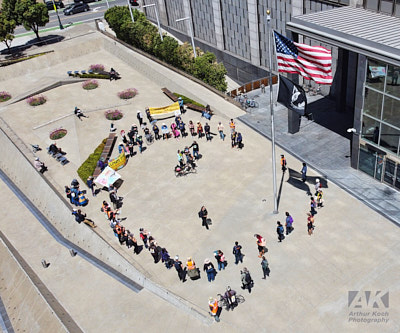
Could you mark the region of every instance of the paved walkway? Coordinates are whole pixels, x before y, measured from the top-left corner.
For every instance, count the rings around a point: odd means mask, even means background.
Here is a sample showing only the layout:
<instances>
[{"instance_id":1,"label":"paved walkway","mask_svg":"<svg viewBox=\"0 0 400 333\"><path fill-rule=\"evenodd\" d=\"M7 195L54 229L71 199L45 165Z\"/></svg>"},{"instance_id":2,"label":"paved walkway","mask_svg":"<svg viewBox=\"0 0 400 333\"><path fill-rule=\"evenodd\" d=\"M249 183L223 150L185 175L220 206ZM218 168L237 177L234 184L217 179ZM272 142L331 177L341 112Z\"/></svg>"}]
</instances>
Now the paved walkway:
<instances>
[{"instance_id":1,"label":"paved walkway","mask_svg":"<svg viewBox=\"0 0 400 333\"><path fill-rule=\"evenodd\" d=\"M222 311L220 324L206 325L156 297L145 288L139 294L133 293L108 276L77 258L70 258L68 252L60 248L50 260L52 264L46 271L40 268L38 245L32 236L29 244L21 242L16 228L6 218L0 221L1 229L83 330L89 332L122 331L131 328L153 332L202 332L206 331L230 332L394 332L400 329L398 274L400 249L398 241L400 229L331 182L325 192L327 205L317 212L315 234L310 237L306 229L306 213L309 209L309 199L295 176L301 167L301 159L287 153L291 178L279 176L280 200L279 215L272 214L271 142L237 120L237 129L244 135L244 150L231 149L229 137L224 142L216 135L211 142L199 141L202 157L198 162L198 173L176 178L172 168L177 164L176 151L191 144L193 140L190 136L179 140L159 140L132 158L120 172L124 180L120 193L124 198L122 214L128 218L122 223L137 236L140 227L148 228L161 246L165 246L173 257L177 253L183 262L191 255L201 269L205 258L210 258L214 264L213 251L222 249L229 263L226 269L219 272L214 283L209 283L203 273L200 280L180 283L174 270L168 270L161 264L154 264L151 256L145 249L138 257L117 241L100 210L101 202L108 199L108 194L103 192L96 197L89 196L90 204L83 209L98 225L96 231L148 278L183 298L206 313L208 297L223 292L228 284L244 296L246 301L232 312ZM110 124L102 112L120 104L117 92L130 87L139 88L139 94L120 108L125 116L115 124L119 130L129 128L136 121L136 110L143 110L147 106L161 106L171 103L159 90L169 81L175 92L186 91L201 101L207 101L217 112L210 122L213 133L219 121L223 122L227 134L230 118L248 119L261 128L269 122L262 109L246 114L199 85L132 52L124 61L117 57L118 47L111 52L101 48L85 53L89 42L95 43L92 35L75 40L76 57L59 62L71 42L60 43L48 60L54 60L51 67L32 72L25 81L19 76L6 80L7 87L14 96L51 75L64 77L67 70L79 64L85 68L94 62L114 67L122 74L122 79L114 82L101 81L98 89L83 92L80 84L63 86L44 93L49 100L43 105L33 109L23 101L6 107L0 115L15 130L25 144L36 143L45 148L50 142L48 132L57 127L67 128L68 134L57 142L67 153L70 163L63 167L43 151L37 154L50 168L45 175L60 192L74 178L78 167L108 133ZM389 324L350 322L347 293L352 290L390 290ZM255 232L266 236L271 274L267 280L263 280L254 236ZM6 209L16 209L18 226L27 223L27 238L41 228L13 197ZM295 231L280 244L276 237L276 220L284 220L284 211L290 211L295 221ZM255 284L252 294L240 290L240 271L245 265L252 274ZM206 205L213 223L208 231L203 228L196 213L202 204ZM231 250L236 239L243 245L244 263L236 266ZM71 114L76 104L91 117L80 121ZM284 115L277 125L277 139L287 136ZM183 121L205 121L198 113L189 111L183 115ZM309 177L320 177L313 167L317 167L310 158ZM79 278L73 286L65 284L75 273ZM115 323L115 313L109 309L118 309L119 320ZM43 60L37 59L29 64L43 65ZM302 145L295 135L291 137L294 144ZM68 265L68 274L63 274L64 262ZM326 133L320 128L320 141ZM4 200L12 195L4 191ZM307 129L317 124L305 124ZM277 155L284 151L278 147Z\"/></svg>"},{"instance_id":2,"label":"paved walkway","mask_svg":"<svg viewBox=\"0 0 400 333\"><path fill-rule=\"evenodd\" d=\"M301 121L301 127L299 132L295 134L288 134L287 109L279 104L275 104L275 132L276 144L292 155L305 162L321 174L327 180L333 182L365 204L398 225L400 225L400 193L392 188L375 180L364 173L350 167L350 140L333 132L313 121L309 121L303 117ZM248 93L248 97L254 97L259 104L259 108L249 108L247 113L238 118L243 122L270 140L271 132L269 97L268 89L264 95L259 90L255 91ZM332 108L324 107L325 115L335 122L342 121L343 114L336 113L336 117L329 116L328 112L334 113ZM309 103L319 98L308 96ZM273 94L276 98L276 86ZM276 155L277 162L281 156ZM324 104L329 106L329 100Z\"/></svg>"}]
</instances>

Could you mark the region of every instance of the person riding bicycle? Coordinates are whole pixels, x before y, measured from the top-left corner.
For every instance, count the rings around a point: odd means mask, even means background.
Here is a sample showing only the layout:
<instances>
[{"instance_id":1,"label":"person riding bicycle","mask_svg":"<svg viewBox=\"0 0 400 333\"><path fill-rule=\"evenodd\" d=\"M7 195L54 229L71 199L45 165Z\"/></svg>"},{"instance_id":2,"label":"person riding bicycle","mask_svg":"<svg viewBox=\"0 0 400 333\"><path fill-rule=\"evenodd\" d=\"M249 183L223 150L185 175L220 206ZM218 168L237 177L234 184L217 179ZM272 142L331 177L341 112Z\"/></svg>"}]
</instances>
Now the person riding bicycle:
<instances>
[{"instance_id":1,"label":"person riding bicycle","mask_svg":"<svg viewBox=\"0 0 400 333\"><path fill-rule=\"evenodd\" d=\"M231 309L233 310L237 305L238 304L236 298L236 291L231 289L231 288L232 287L228 286L224 295L224 297L227 302L227 310Z\"/></svg>"}]
</instances>

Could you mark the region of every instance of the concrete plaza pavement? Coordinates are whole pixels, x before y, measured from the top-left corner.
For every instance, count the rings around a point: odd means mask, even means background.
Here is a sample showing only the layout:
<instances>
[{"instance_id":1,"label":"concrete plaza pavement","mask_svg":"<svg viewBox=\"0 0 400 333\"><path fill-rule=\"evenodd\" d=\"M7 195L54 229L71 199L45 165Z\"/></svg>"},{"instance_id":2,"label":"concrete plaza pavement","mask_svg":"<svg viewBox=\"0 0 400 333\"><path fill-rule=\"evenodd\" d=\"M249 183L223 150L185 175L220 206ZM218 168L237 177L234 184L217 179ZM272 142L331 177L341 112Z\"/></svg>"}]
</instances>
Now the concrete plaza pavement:
<instances>
[{"instance_id":1,"label":"concrete plaza pavement","mask_svg":"<svg viewBox=\"0 0 400 333\"><path fill-rule=\"evenodd\" d=\"M88 287L88 278L76 280L87 288L75 287L76 293L66 292L66 285L58 283L60 279L70 282L71 278L64 279L63 270L52 272L52 267L45 271L37 267L37 272L84 331L122 331L129 327L159 331L216 331L343 332L397 332L400 328L398 271L400 248L398 244L399 228L327 179L328 187L324 189L325 206L317 213L315 235L309 236L306 229L306 214L309 209L309 198L296 177L278 172L278 188L280 192L279 215L272 214L273 209L270 141L238 120L237 129L244 136L244 149L230 148L229 119L243 116L244 112L191 81L136 54L132 55L152 69L132 67L115 55L100 46L92 52L83 51L77 45L75 58L30 72L22 78L21 74L2 82L14 96L30 89L49 78L65 77L67 69L86 68L94 62L118 69L123 78L115 82L100 81L100 87L92 91L83 91L79 83L63 86L44 93L49 101L34 109L22 101L2 109L0 115L26 144L36 143L43 147L50 145L49 131L60 126L69 130L67 135L56 143L66 151L70 163L63 167L48 156L44 150L36 154L50 167L46 175L61 193L73 178L77 178L76 169L107 135L110 123L102 114L106 109L117 108L124 112L124 117L115 123L118 129L128 129L136 121L136 110L143 110L147 106L162 106L171 103L160 91L167 77L175 87L188 91L201 102L210 104L217 112L210 122L214 134L219 120L224 124L227 136L224 142L216 135L211 142L195 138L199 143L202 157L198 162L197 173L176 179L173 169L177 162L176 151L190 145L194 140L190 137L157 141L135 156L119 171L124 181L119 193L125 197L121 215L128 217L123 224L138 236L139 227L146 227L162 247L166 247L172 256L178 254L183 262L191 255L201 269L204 259L209 258L215 263L212 252L221 248L229 263L226 269L218 274L214 283L208 283L204 273L199 281L180 282L174 269L169 271L160 263L155 265L146 249L138 256L119 245L100 210L102 200L108 200L108 194L103 192L93 199L89 194L90 204L83 210L100 226L95 230L149 278L187 300L206 314L208 297L223 292L228 284L247 300L232 312L222 311L221 323L208 325L194 319L144 290L135 294L87 264L71 258L66 264L72 276L81 272L93 279ZM389 321L385 323L370 323L352 322L348 305L348 290L386 290L390 291ZM266 281L262 280L261 268L254 236L256 232L266 237L271 274ZM284 221L284 211L289 211L295 220L293 233L281 243L276 242L276 220ZM245 266L249 268L256 283L251 294L240 290L240 270ZM206 205L213 223L207 232L196 214L202 204ZM136 87L140 92L134 99L124 102L115 97L117 92L130 87ZM25 244L20 244L13 228L5 227L5 218L1 227L19 251L26 253ZM236 239L243 246L244 264L235 265L231 250ZM279 148L276 154L286 153L289 167L298 172L301 168L301 161ZM76 104L91 117L80 121L71 114ZM185 123L191 120L205 122L198 113L188 111L182 116ZM56 52L67 52L64 42L54 46L56 59L61 56ZM117 308L123 324L110 315L110 308ZM29 221L23 210L15 203L21 221ZM37 251L32 251L29 261L39 263ZM320 174L309 168L309 176L316 177ZM32 66L39 65L40 60L31 60ZM47 238L41 243L53 243ZM87 312L92 316L87 324Z\"/></svg>"}]
</instances>

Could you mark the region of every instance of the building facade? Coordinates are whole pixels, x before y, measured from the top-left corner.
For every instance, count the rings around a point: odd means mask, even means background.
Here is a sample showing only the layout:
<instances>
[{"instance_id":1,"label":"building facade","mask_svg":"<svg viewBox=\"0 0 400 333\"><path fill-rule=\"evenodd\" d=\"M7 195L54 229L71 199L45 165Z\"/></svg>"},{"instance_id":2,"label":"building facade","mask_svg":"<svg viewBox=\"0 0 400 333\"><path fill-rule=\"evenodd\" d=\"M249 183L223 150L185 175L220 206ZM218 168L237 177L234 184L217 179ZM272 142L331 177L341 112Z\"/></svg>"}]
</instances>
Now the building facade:
<instances>
[{"instance_id":1,"label":"building facade","mask_svg":"<svg viewBox=\"0 0 400 333\"><path fill-rule=\"evenodd\" d=\"M325 92L336 101L336 110L353 121L354 133L349 135L352 147L351 166L392 187L400 189L400 35L400 0L278 0L274 1L260 0L143 0L144 4L155 4L160 14L161 25L182 40L190 42L189 23L191 25L196 45L202 49L216 54L218 59L224 62L230 76L239 82L244 83L266 76L269 69L268 36L266 29L266 10L271 9L271 25L274 30L296 41L312 45L318 44L332 50L334 83ZM147 7L144 13L155 22L155 8ZM178 22L175 20L187 17L192 19ZM276 62L273 61L272 71L276 72ZM343 122L343 126L348 127L348 123Z\"/></svg>"}]
</instances>

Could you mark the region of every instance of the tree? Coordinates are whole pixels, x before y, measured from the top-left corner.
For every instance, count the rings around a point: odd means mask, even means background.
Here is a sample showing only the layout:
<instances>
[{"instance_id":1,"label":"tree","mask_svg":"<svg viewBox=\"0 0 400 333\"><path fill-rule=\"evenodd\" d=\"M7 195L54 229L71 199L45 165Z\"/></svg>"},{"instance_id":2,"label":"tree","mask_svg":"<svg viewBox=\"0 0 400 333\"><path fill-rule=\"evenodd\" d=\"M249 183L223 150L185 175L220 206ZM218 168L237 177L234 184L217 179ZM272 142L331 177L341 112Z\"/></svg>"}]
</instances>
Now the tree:
<instances>
[{"instance_id":1,"label":"tree","mask_svg":"<svg viewBox=\"0 0 400 333\"><path fill-rule=\"evenodd\" d=\"M169 36L164 36L162 42L158 34L157 42L154 43L154 54L160 59L176 67L181 68L181 61L178 55L178 50L179 44L176 39Z\"/></svg>"},{"instance_id":2,"label":"tree","mask_svg":"<svg viewBox=\"0 0 400 333\"><path fill-rule=\"evenodd\" d=\"M36 3L35 0L18 0L15 6L15 10L18 16L18 23L22 23L26 30L31 30L35 33L38 40L40 40L39 33L39 27L46 25L49 21L48 9L44 3Z\"/></svg>"},{"instance_id":3,"label":"tree","mask_svg":"<svg viewBox=\"0 0 400 333\"><path fill-rule=\"evenodd\" d=\"M122 35L126 34L123 30L123 25L128 23L128 21L132 23L128 7L126 6L116 6L111 8L106 11L104 16L111 29L116 33L117 37L125 41L128 41L124 38L122 38L121 33Z\"/></svg>"},{"instance_id":4,"label":"tree","mask_svg":"<svg viewBox=\"0 0 400 333\"><path fill-rule=\"evenodd\" d=\"M4 13L0 13L0 42L4 42L10 52L10 48L11 42L14 38L14 35L13 35L15 27L16 27L16 23L13 19L9 20Z\"/></svg>"},{"instance_id":5,"label":"tree","mask_svg":"<svg viewBox=\"0 0 400 333\"><path fill-rule=\"evenodd\" d=\"M8 20L13 20L17 23L18 16L16 12L15 11L15 7L17 0L3 0L2 2L1 9L2 15L3 13Z\"/></svg>"}]
</instances>

